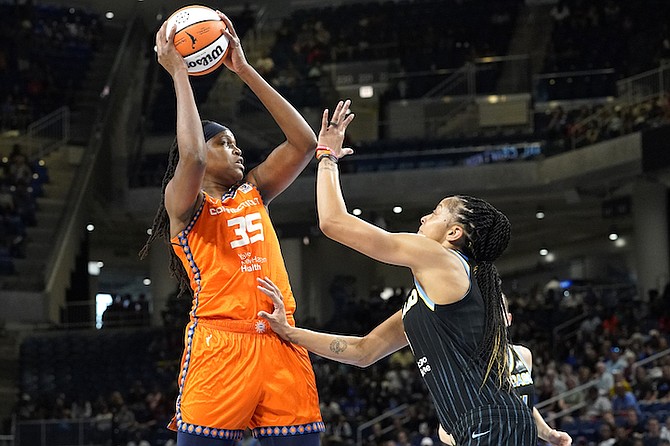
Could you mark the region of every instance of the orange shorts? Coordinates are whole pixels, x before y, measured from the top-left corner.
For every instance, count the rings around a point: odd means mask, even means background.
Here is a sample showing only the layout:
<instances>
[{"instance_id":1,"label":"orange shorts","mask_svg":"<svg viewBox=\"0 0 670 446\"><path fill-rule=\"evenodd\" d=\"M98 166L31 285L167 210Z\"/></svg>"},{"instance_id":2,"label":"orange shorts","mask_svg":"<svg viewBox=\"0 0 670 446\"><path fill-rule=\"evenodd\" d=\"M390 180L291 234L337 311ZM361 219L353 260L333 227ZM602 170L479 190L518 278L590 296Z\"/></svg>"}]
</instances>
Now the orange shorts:
<instances>
[{"instance_id":1,"label":"orange shorts","mask_svg":"<svg viewBox=\"0 0 670 446\"><path fill-rule=\"evenodd\" d=\"M308 354L304 348L285 342L272 332L266 321L261 319L250 321L221 321L203 320L193 321L186 327L185 346L178 382L179 390L176 406L176 414L169 426L172 429L212 438L241 439L246 428L252 429L254 436L286 436L325 431L321 416L314 374Z\"/></svg>"}]
</instances>

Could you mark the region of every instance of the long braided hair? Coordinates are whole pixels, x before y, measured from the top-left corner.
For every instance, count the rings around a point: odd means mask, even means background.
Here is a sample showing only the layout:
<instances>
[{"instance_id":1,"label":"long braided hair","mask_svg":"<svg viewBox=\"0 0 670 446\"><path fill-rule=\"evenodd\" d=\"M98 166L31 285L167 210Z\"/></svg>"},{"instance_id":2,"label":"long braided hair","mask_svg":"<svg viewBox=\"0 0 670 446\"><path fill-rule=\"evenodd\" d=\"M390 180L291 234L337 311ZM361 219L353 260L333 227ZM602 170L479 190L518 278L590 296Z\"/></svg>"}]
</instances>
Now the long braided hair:
<instances>
[{"instance_id":1,"label":"long braided hair","mask_svg":"<svg viewBox=\"0 0 670 446\"><path fill-rule=\"evenodd\" d=\"M143 259L147 256L151 245L156 239L160 238L164 240L167 244L171 246L169 218L165 205L165 193L167 185L173 177L179 160L179 152L176 137L169 151L167 168L161 183L161 200L153 220L150 234L139 253L140 258ZM169 264L170 276L176 279L179 286L177 294L179 298L185 293L190 294L191 290L189 277L180 259L175 252L170 246L169 251L170 260Z\"/></svg>"},{"instance_id":2,"label":"long braided hair","mask_svg":"<svg viewBox=\"0 0 670 446\"><path fill-rule=\"evenodd\" d=\"M168 164L161 185L161 199L152 224L151 232L145 244L139 253L140 258L144 259L148 253L151 245L156 238L162 238L169 246L170 260L169 265L170 275L176 279L179 285L177 297L181 297L185 293L191 295L190 279L180 259L171 247L169 217L165 205L165 192L168 184L174 176L175 171L179 161L179 151L176 137L168 153ZM230 130L226 126L214 121L202 120L203 135L206 142L213 137L223 131Z\"/></svg>"},{"instance_id":3,"label":"long braided hair","mask_svg":"<svg viewBox=\"0 0 670 446\"><path fill-rule=\"evenodd\" d=\"M499 387L510 388L508 362L508 341L507 330L500 278L493 263L507 247L511 232L510 223L506 216L486 201L465 195L456 195L461 202L461 207L458 213L458 222L464 226L466 235L465 245L461 248L464 254L474 261L473 274L483 297L485 306L485 324L483 340L476 351L475 360L486 365L485 381L491 373L495 374Z\"/></svg>"}]
</instances>

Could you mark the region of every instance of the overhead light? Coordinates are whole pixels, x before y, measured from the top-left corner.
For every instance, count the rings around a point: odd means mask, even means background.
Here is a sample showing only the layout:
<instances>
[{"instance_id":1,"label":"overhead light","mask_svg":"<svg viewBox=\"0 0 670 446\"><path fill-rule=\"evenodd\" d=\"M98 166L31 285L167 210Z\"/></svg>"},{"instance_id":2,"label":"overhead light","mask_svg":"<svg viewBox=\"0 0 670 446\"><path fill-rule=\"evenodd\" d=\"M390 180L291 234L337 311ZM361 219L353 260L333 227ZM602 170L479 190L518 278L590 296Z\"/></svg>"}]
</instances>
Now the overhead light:
<instances>
[{"instance_id":1,"label":"overhead light","mask_svg":"<svg viewBox=\"0 0 670 446\"><path fill-rule=\"evenodd\" d=\"M143 284L143 285L147 286L151 285L152 282L150 278L146 277L147 278L144 278L142 282Z\"/></svg>"},{"instance_id":2,"label":"overhead light","mask_svg":"<svg viewBox=\"0 0 670 446\"><path fill-rule=\"evenodd\" d=\"M359 208L354 208L352 212L354 216L360 216L362 214L362 210Z\"/></svg>"},{"instance_id":3,"label":"overhead light","mask_svg":"<svg viewBox=\"0 0 670 446\"><path fill-rule=\"evenodd\" d=\"M89 261L88 264L88 274L91 276L99 276L101 271L101 269L104 265L103 262L97 261Z\"/></svg>"},{"instance_id":4,"label":"overhead light","mask_svg":"<svg viewBox=\"0 0 670 446\"><path fill-rule=\"evenodd\" d=\"M306 246L310 245L310 240L309 236L304 236L302 242L304 243L302 244Z\"/></svg>"},{"instance_id":5,"label":"overhead light","mask_svg":"<svg viewBox=\"0 0 670 446\"><path fill-rule=\"evenodd\" d=\"M548 249L544 248L542 248L539 250L539 254L542 256L547 256L549 253Z\"/></svg>"},{"instance_id":6,"label":"overhead light","mask_svg":"<svg viewBox=\"0 0 670 446\"><path fill-rule=\"evenodd\" d=\"M94 224L90 223L86 226L86 230L89 232L93 232L95 228Z\"/></svg>"},{"instance_id":7,"label":"overhead light","mask_svg":"<svg viewBox=\"0 0 670 446\"><path fill-rule=\"evenodd\" d=\"M545 218L545 213L543 209L541 208L537 208L535 215L536 218L540 220Z\"/></svg>"},{"instance_id":8,"label":"overhead light","mask_svg":"<svg viewBox=\"0 0 670 446\"><path fill-rule=\"evenodd\" d=\"M402 212L403 210L404 209L400 206L396 206L394 207L393 208L393 212L396 214L398 214Z\"/></svg>"},{"instance_id":9,"label":"overhead light","mask_svg":"<svg viewBox=\"0 0 670 446\"><path fill-rule=\"evenodd\" d=\"M373 97L374 95L374 90L373 86L367 85L359 87L359 96L364 99Z\"/></svg>"},{"instance_id":10,"label":"overhead light","mask_svg":"<svg viewBox=\"0 0 670 446\"><path fill-rule=\"evenodd\" d=\"M389 300L394 294L394 292L393 288L389 287L385 287L380 293L380 298L385 301Z\"/></svg>"}]
</instances>

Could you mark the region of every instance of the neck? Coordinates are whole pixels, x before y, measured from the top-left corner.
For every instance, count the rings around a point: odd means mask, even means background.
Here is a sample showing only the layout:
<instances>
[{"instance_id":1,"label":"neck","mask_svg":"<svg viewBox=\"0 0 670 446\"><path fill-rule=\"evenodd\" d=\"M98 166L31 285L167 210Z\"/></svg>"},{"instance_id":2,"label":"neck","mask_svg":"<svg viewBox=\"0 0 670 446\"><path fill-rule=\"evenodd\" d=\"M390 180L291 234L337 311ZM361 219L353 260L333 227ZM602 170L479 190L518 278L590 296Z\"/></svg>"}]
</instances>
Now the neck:
<instances>
[{"instance_id":1,"label":"neck","mask_svg":"<svg viewBox=\"0 0 670 446\"><path fill-rule=\"evenodd\" d=\"M203 181L202 189L210 196L220 198L225 194L230 191L230 190L236 183L230 184L225 184L217 182L209 181Z\"/></svg>"}]
</instances>

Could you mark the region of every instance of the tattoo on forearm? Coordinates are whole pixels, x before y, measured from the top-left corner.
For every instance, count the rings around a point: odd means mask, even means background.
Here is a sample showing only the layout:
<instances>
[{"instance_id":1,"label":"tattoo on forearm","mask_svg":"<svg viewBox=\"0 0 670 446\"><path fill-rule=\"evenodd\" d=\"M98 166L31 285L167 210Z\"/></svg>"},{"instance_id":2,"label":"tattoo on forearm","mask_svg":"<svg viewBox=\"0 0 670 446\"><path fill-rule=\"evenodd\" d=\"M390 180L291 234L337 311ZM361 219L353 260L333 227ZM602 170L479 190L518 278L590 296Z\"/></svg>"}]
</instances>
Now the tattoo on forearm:
<instances>
[{"instance_id":1,"label":"tattoo on forearm","mask_svg":"<svg viewBox=\"0 0 670 446\"><path fill-rule=\"evenodd\" d=\"M337 338L331 342L330 346L330 350L334 353L338 354L342 353L347 349L348 345L348 344L345 340L340 338Z\"/></svg>"},{"instance_id":2,"label":"tattoo on forearm","mask_svg":"<svg viewBox=\"0 0 670 446\"><path fill-rule=\"evenodd\" d=\"M336 163L330 160L325 160L325 162L320 162L319 164L319 168L325 170L337 170L338 168Z\"/></svg>"}]
</instances>

